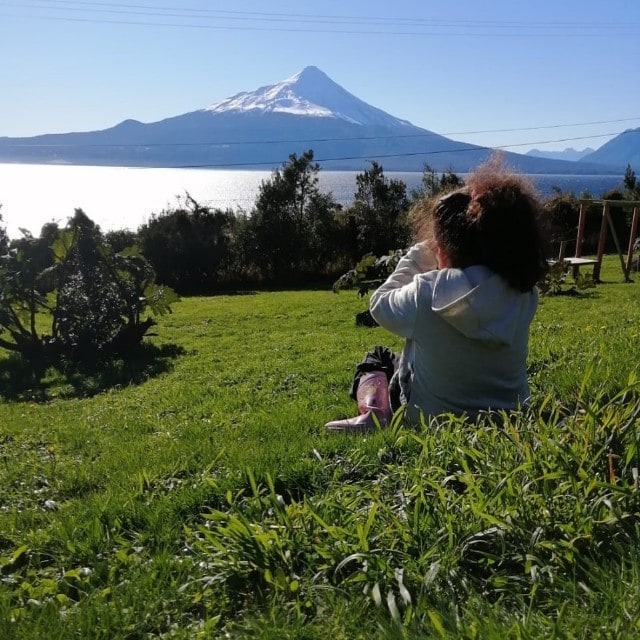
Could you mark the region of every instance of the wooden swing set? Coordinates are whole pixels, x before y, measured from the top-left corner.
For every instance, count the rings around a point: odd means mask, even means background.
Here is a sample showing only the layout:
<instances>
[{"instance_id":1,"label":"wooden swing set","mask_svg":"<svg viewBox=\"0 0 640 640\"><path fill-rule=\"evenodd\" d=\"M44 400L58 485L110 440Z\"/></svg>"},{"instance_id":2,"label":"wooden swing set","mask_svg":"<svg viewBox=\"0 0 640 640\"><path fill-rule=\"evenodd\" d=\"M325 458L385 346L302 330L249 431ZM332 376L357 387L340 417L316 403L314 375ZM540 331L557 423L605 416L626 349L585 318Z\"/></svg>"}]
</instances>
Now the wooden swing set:
<instances>
[{"instance_id":1,"label":"wooden swing set","mask_svg":"<svg viewBox=\"0 0 640 640\"><path fill-rule=\"evenodd\" d=\"M584 199L580 201L579 219L574 257L565 257L566 241L561 242L558 261L572 268L574 277L576 277L581 266L593 265L593 280L599 283L602 262L608 230L610 230L616 247L625 281L630 282L630 274L633 262L634 250L640 215L640 201L602 200ZM582 258L582 247L587 211L594 204L602 204L602 220L599 235L596 259ZM622 248L610 214L610 207L626 209L633 207L632 219L626 259L623 255Z\"/></svg>"}]
</instances>

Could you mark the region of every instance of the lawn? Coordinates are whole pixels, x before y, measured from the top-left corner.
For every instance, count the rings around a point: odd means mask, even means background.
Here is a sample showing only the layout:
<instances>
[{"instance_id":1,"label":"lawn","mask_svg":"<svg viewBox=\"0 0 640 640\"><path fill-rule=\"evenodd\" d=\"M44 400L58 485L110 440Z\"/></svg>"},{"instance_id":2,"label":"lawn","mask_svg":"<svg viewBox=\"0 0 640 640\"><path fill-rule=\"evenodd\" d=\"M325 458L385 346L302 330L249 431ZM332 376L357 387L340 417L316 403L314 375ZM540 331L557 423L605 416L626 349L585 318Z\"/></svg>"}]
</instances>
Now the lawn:
<instances>
[{"instance_id":1,"label":"lawn","mask_svg":"<svg viewBox=\"0 0 640 640\"><path fill-rule=\"evenodd\" d=\"M403 427L399 415L391 426L365 437L325 433L324 422L353 412L348 393L354 363L375 343L398 348L401 342L383 330L355 327L354 316L367 305L353 292L301 291L184 299L160 320L146 352L133 363L117 363L99 372L63 376L52 370L37 385L0 353L0 590L0 638L9 638L391 638L625 638L640 634L640 500L637 475L640 464L640 390L639 383L640 281L624 284L617 258L608 258L602 271L603 283L579 296L544 297L533 323L529 366L533 397L531 409L519 415L490 415L473 424L446 416L414 430Z\"/></svg>"}]
</instances>

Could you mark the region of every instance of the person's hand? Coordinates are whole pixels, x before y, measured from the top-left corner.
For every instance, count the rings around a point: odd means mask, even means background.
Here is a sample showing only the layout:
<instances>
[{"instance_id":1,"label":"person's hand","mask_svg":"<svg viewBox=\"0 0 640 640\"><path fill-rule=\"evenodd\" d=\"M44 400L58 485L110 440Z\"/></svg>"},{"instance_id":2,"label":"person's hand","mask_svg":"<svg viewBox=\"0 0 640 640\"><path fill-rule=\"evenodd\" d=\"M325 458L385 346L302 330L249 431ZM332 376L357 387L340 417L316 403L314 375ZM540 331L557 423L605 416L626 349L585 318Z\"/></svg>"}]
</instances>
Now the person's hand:
<instances>
[{"instance_id":1,"label":"person's hand","mask_svg":"<svg viewBox=\"0 0 640 640\"><path fill-rule=\"evenodd\" d=\"M436 255L431 247L431 243L427 241L422 241L411 248L408 253L407 256L414 260L421 273L434 270L438 268L438 263Z\"/></svg>"}]
</instances>

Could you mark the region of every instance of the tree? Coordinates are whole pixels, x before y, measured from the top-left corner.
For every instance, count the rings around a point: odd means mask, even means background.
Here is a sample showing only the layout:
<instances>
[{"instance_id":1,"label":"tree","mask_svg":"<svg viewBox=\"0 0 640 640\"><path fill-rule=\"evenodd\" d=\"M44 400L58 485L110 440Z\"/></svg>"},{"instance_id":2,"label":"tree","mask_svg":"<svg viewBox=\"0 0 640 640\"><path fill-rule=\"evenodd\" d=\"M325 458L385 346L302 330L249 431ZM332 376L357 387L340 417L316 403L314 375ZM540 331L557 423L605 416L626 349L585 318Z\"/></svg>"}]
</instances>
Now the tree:
<instances>
[{"instance_id":1,"label":"tree","mask_svg":"<svg viewBox=\"0 0 640 640\"><path fill-rule=\"evenodd\" d=\"M17 249L22 250L27 254L35 272L41 272L54 264L54 256L51 248L60 233L60 229L57 223L53 222L49 222L42 226L39 237L34 236L28 231L21 228L22 238L13 239L10 243L10 247Z\"/></svg>"},{"instance_id":2,"label":"tree","mask_svg":"<svg viewBox=\"0 0 640 640\"><path fill-rule=\"evenodd\" d=\"M454 173L452 168L450 167L441 174L440 181L440 191L443 192L454 190L464 186L464 181L461 177Z\"/></svg>"},{"instance_id":3,"label":"tree","mask_svg":"<svg viewBox=\"0 0 640 640\"><path fill-rule=\"evenodd\" d=\"M367 253L381 255L393 250L405 247L409 240L409 231L407 217L409 204L406 193L406 184L400 180L388 179L384 174L383 167L373 160L369 169L356 176L357 191L354 195L354 201L348 211L353 220L356 234L355 243L355 260Z\"/></svg>"},{"instance_id":4,"label":"tree","mask_svg":"<svg viewBox=\"0 0 640 640\"><path fill-rule=\"evenodd\" d=\"M464 186L464 180L454 172L452 168L449 168L444 172L439 175L433 167L426 162L423 167L423 171L420 188L412 192L411 197L414 202L424 198L433 198L446 191L450 191L457 188Z\"/></svg>"},{"instance_id":5,"label":"tree","mask_svg":"<svg viewBox=\"0 0 640 640\"><path fill-rule=\"evenodd\" d=\"M181 294L196 294L211 293L222 288L229 282L238 277L238 263L235 248L236 229L238 224L233 212L210 208L199 203L187 193L184 202L177 207L152 216L150 220L138 230L141 251L153 267L158 281L170 286Z\"/></svg>"},{"instance_id":6,"label":"tree","mask_svg":"<svg viewBox=\"0 0 640 640\"><path fill-rule=\"evenodd\" d=\"M0 270L0 347L18 353L37 370L49 364L60 364L64 362L92 362L115 356L126 355L137 346L154 322L151 317L142 318L143 312L166 313L176 298L170 289L156 286L153 281L153 271L134 246L116 254L106 242L99 228L78 208L65 228L58 231L50 248L50 265L42 268L41 242L28 234L3 257ZM48 315L51 321L49 334L42 333L41 314Z\"/></svg>"},{"instance_id":7,"label":"tree","mask_svg":"<svg viewBox=\"0 0 640 640\"><path fill-rule=\"evenodd\" d=\"M340 217L342 206L335 201L331 193L312 193L305 211L309 234L308 239L309 245L307 249L306 258L303 262L302 267L305 272L314 273L320 275L328 274L333 277L335 273L344 271L344 266L349 264L348 253Z\"/></svg>"},{"instance_id":8,"label":"tree","mask_svg":"<svg viewBox=\"0 0 640 640\"><path fill-rule=\"evenodd\" d=\"M318 267L318 245L326 238L334 220L334 214L340 208L331 195L321 193L318 184L319 163L313 162L313 150L307 150L299 157L294 153L289 156L289 160L273 172L270 178L262 182L251 219L251 231L255 242L253 260L266 279L279 284L290 283L302 278L302 273Z\"/></svg>"},{"instance_id":9,"label":"tree","mask_svg":"<svg viewBox=\"0 0 640 640\"><path fill-rule=\"evenodd\" d=\"M625 173L623 181L625 189L631 192L635 191L636 185L636 175L630 164L628 164Z\"/></svg>"},{"instance_id":10,"label":"tree","mask_svg":"<svg viewBox=\"0 0 640 640\"><path fill-rule=\"evenodd\" d=\"M545 236L555 255L558 255L561 242L568 242L576 240L580 205L578 198L571 192L562 192L559 188L554 190L554 196L545 202L543 211L542 224ZM573 252L576 244L568 246L568 251Z\"/></svg>"},{"instance_id":11,"label":"tree","mask_svg":"<svg viewBox=\"0 0 640 640\"><path fill-rule=\"evenodd\" d=\"M118 253L123 250L131 246L138 244L138 236L136 232L124 229L107 231L105 234L105 240L109 246L110 246L114 253Z\"/></svg>"},{"instance_id":12,"label":"tree","mask_svg":"<svg viewBox=\"0 0 640 640\"><path fill-rule=\"evenodd\" d=\"M625 190L625 197L628 199L635 200L640 199L640 182L637 181L635 172L628 163L625 173L623 182Z\"/></svg>"}]
</instances>

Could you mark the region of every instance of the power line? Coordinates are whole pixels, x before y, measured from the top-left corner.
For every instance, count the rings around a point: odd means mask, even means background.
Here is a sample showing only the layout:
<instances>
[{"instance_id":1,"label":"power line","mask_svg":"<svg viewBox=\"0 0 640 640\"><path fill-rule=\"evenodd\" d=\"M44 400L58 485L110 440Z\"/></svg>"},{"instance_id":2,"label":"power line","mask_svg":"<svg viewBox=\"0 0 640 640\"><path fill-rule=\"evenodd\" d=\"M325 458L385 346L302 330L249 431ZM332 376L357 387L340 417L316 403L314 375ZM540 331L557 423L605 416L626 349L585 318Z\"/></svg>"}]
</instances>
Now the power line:
<instances>
[{"instance_id":1,"label":"power line","mask_svg":"<svg viewBox=\"0 0 640 640\"><path fill-rule=\"evenodd\" d=\"M640 120L640 116L638 117L565 124L546 125L527 127L449 132L443 133L427 132L420 134L404 134L381 136L332 137L318 138L259 140L237 141L210 141L188 142L154 143L41 143L34 144L26 143L9 143L1 146L15 148L96 148L165 147L240 146L252 145L294 144L331 142L408 139L417 139L433 137L444 137L456 135L465 135L530 131L627 122ZM575 138L567 138L567 140L578 140L619 134L602 134L588 135ZM70 134L44 134L34 137L73 135L90 135L96 132L83 132ZM547 144L555 141L532 143L529 144Z\"/></svg>"},{"instance_id":2,"label":"power line","mask_svg":"<svg viewBox=\"0 0 640 640\"><path fill-rule=\"evenodd\" d=\"M626 118L576 123L547 125L527 127L483 130L472 131L454 132L443 134L441 135L465 135L491 133L513 132L560 128L580 126L586 126L600 124L610 124L614 123L635 121L639 119L638 117L634 117L630 118Z\"/></svg>"},{"instance_id":3,"label":"power line","mask_svg":"<svg viewBox=\"0 0 640 640\"><path fill-rule=\"evenodd\" d=\"M510 144L491 147L487 146L475 145L471 148L448 149L390 154L371 154L364 156L349 156L318 158L314 157L314 161L319 163L326 162L350 160L365 160L385 158L411 157L436 155L446 153L460 153L484 150L502 150L517 147L548 144L619 135L632 132L626 131L617 134L612 133L589 136L572 137L562 138L553 140ZM284 161L280 160L257 162L222 163L191 165L176 165L167 168L186 169L209 168L218 168L268 166L280 165Z\"/></svg>"},{"instance_id":4,"label":"power line","mask_svg":"<svg viewBox=\"0 0 640 640\"><path fill-rule=\"evenodd\" d=\"M177 12L180 17L199 17L208 16L219 17L238 16L240 20L253 19L298 21L298 17L303 21L354 21L370 23L388 23L392 24L403 23L445 26L461 26L524 27L544 27L564 29L569 26L576 27L598 28L602 27L633 28L640 26L636 23L604 23L600 21L596 23L573 21L560 21L546 22L452 19L447 20L428 18L393 16L350 15L295 13L209 9L193 9L186 7L157 6L151 7L147 5L107 2L92 2L76 0L51 0L45 5L39 5L10 2L2 2L6 5L12 6L63 10L117 12L127 12L124 10L139 9L143 10L149 15L174 15L166 12ZM54 3L67 6L57 7L50 6Z\"/></svg>"},{"instance_id":5,"label":"power line","mask_svg":"<svg viewBox=\"0 0 640 640\"><path fill-rule=\"evenodd\" d=\"M153 10L139 11L95 8L79 9L46 5L5 2L0 6L30 9L69 11L169 18L236 20L241 20L243 25L189 23L162 21L136 20L44 15L28 15L0 14L4 17L26 17L35 19L65 22L157 27L167 27L231 31L261 31L307 33L324 33L354 35L450 36L455 37L521 37L544 36L581 37L608 37L615 34L619 37L635 35L636 25L628 24L546 23L538 23L462 22L420 22L420 19L381 23L362 17L354 24L355 17L322 19L317 16L301 18L289 17L266 17L262 14L247 14L232 16L215 15L211 17L202 14L186 13L159 13ZM302 28L298 26L256 26L246 22L280 22L294 24L325 24L354 26L369 25L381 27L424 27L428 30L404 30L398 31L371 28L343 29L324 27ZM593 32L571 32L567 30L572 27L579 29L593 29ZM488 27L495 29L512 29L512 32L483 30ZM556 32L546 32L539 29L556 29ZM450 31L451 28L461 28L463 31Z\"/></svg>"},{"instance_id":6,"label":"power line","mask_svg":"<svg viewBox=\"0 0 640 640\"><path fill-rule=\"evenodd\" d=\"M369 154L365 156L345 156L321 158L313 158L317 162L326 162L352 160L365 160L385 158L392 158L437 155L445 153L460 153L484 150L503 150L516 147L531 146L537 146L562 142L566 142L628 134L634 131L627 131L585 136L569 137L550 140L500 145L492 147L480 145L473 145L473 148L462 148L386 154ZM283 161L282 159L266 161L209 163L205 164L175 165L165 168L186 169L211 168L220 168L268 166L280 165ZM136 145L145 147L151 145ZM110 145L116 147L122 145Z\"/></svg>"}]
</instances>

